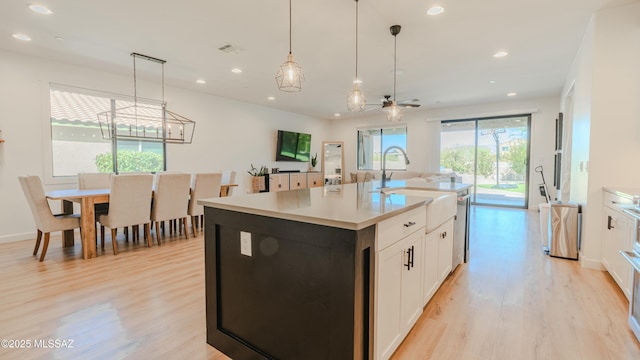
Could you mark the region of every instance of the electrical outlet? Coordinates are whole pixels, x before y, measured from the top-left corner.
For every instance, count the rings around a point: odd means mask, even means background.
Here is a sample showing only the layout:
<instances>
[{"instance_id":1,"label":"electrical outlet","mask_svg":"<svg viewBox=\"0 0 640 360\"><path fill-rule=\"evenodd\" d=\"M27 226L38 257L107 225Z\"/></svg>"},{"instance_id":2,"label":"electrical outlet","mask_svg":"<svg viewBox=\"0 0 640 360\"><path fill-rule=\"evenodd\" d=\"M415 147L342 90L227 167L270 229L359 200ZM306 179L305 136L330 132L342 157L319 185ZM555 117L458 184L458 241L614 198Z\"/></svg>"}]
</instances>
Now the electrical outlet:
<instances>
[{"instance_id":1,"label":"electrical outlet","mask_svg":"<svg viewBox=\"0 0 640 360\"><path fill-rule=\"evenodd\" d=\"M251 235L251 233L242 231L240 233L240 239L241 241L240 248L241 255L252 256Z\"/></svg>"}]
</instances>

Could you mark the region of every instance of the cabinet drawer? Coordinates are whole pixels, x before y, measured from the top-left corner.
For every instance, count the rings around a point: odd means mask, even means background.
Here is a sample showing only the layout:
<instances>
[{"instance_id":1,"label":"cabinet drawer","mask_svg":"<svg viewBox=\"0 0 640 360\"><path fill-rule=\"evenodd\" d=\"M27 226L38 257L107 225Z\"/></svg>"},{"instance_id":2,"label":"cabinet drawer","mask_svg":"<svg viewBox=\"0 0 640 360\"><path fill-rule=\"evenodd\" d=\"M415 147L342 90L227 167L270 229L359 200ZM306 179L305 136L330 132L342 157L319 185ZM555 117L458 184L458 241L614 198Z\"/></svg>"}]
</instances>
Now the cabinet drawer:
<instances>
[{"instance_id":1,"label":"cabinet drawer","mask_svg":"<svg viewBox=\"0 0 640 360\"><path fill-rule=\"evenodd\" d=\"M379 251L383 249L418 230L423 231L426 223L426 206L420 206L420 207L379 222L377 226L376 247L376 251Z\"/></svg>"},{"instance_id":2,"label":"cabinet drawer","mask_svg":"<svg viewBox=\"0 0 640 360\"><path fill-rule=\"evenodd\" d=\"M615 205L619 205L632 204L632 199L617 195L608 191L604 191L604 205L610 207L615 208Z\"/></svg>"}]
</instances>

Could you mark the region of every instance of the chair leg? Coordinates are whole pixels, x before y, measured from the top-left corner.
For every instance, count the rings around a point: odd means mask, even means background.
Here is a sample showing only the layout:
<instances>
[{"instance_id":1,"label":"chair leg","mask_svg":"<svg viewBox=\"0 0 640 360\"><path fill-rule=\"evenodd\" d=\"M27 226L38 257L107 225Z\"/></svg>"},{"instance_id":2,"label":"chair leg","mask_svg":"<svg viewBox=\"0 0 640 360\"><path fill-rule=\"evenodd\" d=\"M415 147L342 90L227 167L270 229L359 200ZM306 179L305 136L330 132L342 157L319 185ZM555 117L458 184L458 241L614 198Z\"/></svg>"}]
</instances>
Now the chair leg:
<instances>
[{"instance_id":1,"label":"chair leg","mask_svg":"<svg viewBox=\"0 0 640 360\"><path fill-rule=\"evenodd\" d=\"M129 232L128 227L124 227L124 229L125 241L128 242L129 238Z\"/></svg>"},{"instance_id":2,"label":"chair leg","mask_svg":"<svg viewBox=\"0 0 640 360\"><path fill-rule=\"evenodd\" d=\"M118 253L116 237L117 237L117 229L111 229L112 244L113 248L114 255L117 255Z\"/></svg>"},{"instance_id":3,"label":"chair leg","mask_svg":"<svg viewBox=\"0 0 640 360\"><path fill-rule=\"evenodd\" d=\"M197 216L191 216L192 231L194 238L196 235L196 226Z\"/></svg>"},{"instance_id":4,"label":"chair leg","mask_svg":"<svg viewBox=\"0 0 640 360\"><path fill-rule=\"evenodd\" d=\"M185 238L187 239L189 238L188 234L187 221L187 217L185 217L181 219L180 226L182 232L182 229L184 229Z\"/></svg>"},{"instance_id":5,"label":"chair leg","mask_svg":"<svg viewBox=\"0 0 640 360\"><path fill-rule=\"evenodd\" d=\"M41 262L44 260L48 247L49 244L50 234L49 232L45 233L44 234L44 240L42 252L39 261Z\"/></svg>"},{"instance_id":6,"label":"chair leg","mask_svg":"<svg viewBox=\"0 0 640 360\"><path fill-rule=\"evenodd\" d=\"M105 229L103 225L102 224L100 228L101 238L101 249L104 250L104 245L105 233Z\"/></svg>"},{"instance_id":7,"label":"chair leg","mask_svg":"<svg viewBox=\"0 0 640 360\"><path fill-rule=\"evenodd\" d=\"M161 226L159 221L156 221L156 236L157 244L160 245L161 245L160 238L160 230L159 232L160 226ZM162 222L163 224L165 223L163 222Z\"/></svg>"},{"instance_id":8,"label":"chair leg","mask_svg":"<svg viewBox=\"0 0 640 360\"><path fill-rule=\"evenodd\" d=\"M42 231L38 229L37 232L37 236L36 243L34 248L33 255L36 255L38 250L39 249L42 237Z\"/></svg>"},{"instance_id":9,"label":"chair leg","mask_svg":"<svg viewBox=\"0 0 640 360\"><path fill-rule=\"evenodd\" d=\"M144 240L145 238L147 242L147 246L151 248L152 244L150 232L150 225L149 223L145 223L143 229L144 227L144 236L143 234ZM150 223L153 224L153 222Z\"/></svg>"},{"instance_id":10,"label":"chair leg","mask_svg":"<svg viewBox=\"0 0 640 360\"><path fill-rule=\"evenodd\" d=\"M203 230L204 226L204 215L200 215L200 220L199 225L200 223L200 228L202 228Z\"/></svg>"}]
</instances>

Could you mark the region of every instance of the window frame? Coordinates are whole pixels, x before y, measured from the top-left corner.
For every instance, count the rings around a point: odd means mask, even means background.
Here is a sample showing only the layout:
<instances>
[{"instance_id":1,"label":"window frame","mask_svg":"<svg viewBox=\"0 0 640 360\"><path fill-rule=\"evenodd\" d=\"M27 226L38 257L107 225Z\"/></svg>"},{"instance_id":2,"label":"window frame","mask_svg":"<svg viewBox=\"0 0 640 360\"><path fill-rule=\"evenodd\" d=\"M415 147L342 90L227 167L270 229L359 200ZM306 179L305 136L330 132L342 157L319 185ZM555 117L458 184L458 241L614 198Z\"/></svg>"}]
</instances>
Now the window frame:
<instances>
[{"instance_id":1,"label":"window frame","mask_svg":"<svg viewBox=\"0 0 640 360\"><path fill-rule=\"evenodd\" d=\"M361 151L360 132L365 131L378 130L380 139L380 156L382 156L384 149L384 136L383 131L386 129L399 129L404 128L404 146L399 146L407 153L409 135L408 132L408 127L406 123L402 123L400 124L392 124L375 126L359 127L357 128L356 139L356 167L357 171L378 171L382 170L382 159L379 160L379 169L374 168L375 161L373 159L375 152L371 155L372 163L370 168L363 168L360 163ZM403 161L404 167L400 169L394 168L388 168L385 170L400 171L408 171L407 165Z\"/></svg>"},{"instance_id":2,"label":"window frame","mask_svg":"<svg viewBox=\"0 0 640 360\"><path fill-rule=\"evenodd\" d=\"M77 175L58 176L54 176L53 159L54 154L53 149L53 139L51 119L51 93L52 89L65 91L92 96L98 96L108 98L112 101L127 101L134 102L135 98L132 96L111 92L91 89L78 86L69 85L53 82L43 82L41 85L41 97L43 106L41 107L42 119L42 132L44 179L44 184L56 185L73 184L77 183ZM156 106L161 106L162 102L157 100L138 97L136 102ZM166 171L167 161L167 148L166 143L162 143L163 163L163 170ZM127 141L125 140L116 138L111 140L112 153L117 148L116 141Z\"/></svg>"}]
</instances>

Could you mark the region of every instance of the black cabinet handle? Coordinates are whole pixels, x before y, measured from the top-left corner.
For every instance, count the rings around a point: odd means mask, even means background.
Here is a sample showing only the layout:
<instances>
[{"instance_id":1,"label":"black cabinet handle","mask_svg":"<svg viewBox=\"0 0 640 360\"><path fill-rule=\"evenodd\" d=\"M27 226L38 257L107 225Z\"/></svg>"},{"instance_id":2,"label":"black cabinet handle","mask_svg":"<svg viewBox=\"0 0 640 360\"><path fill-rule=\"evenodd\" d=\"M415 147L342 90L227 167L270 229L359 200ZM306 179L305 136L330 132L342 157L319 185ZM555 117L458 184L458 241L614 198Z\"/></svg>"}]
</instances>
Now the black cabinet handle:
<instances>
[{"instance_id":1,"label":"black cabinet handle","mask_svg":"<svg viewBox=\"0 0 640 360\"><path fill-rule=\"evenodd\" d=\"M414 266L414 260L415 250L413 244L410 249L410 263L412 269Z\"/></svg>"},{"instance_id":2,"label":"black cabinet handle","mask_svg":"<svg viewBox=\"0 0 640 360\"><path fill-rule=\"evenodd\" d=\"M416 222L411 222L411 221L409 222L404 224L404 227L408 227L407 228L412 226L416 224Z\"/></svg>"},{"instance_id":3,"label":"black cabinet handle","mask_svg":"<svg viewBox=\"0 0 640 360\"><path fill-rule=\"evenodd\" d=\"M607 225L607 229L610 230L615 228L612 224L612 223L614 219L610 216L608 216Z\"/></svg>"}]
</instances>

